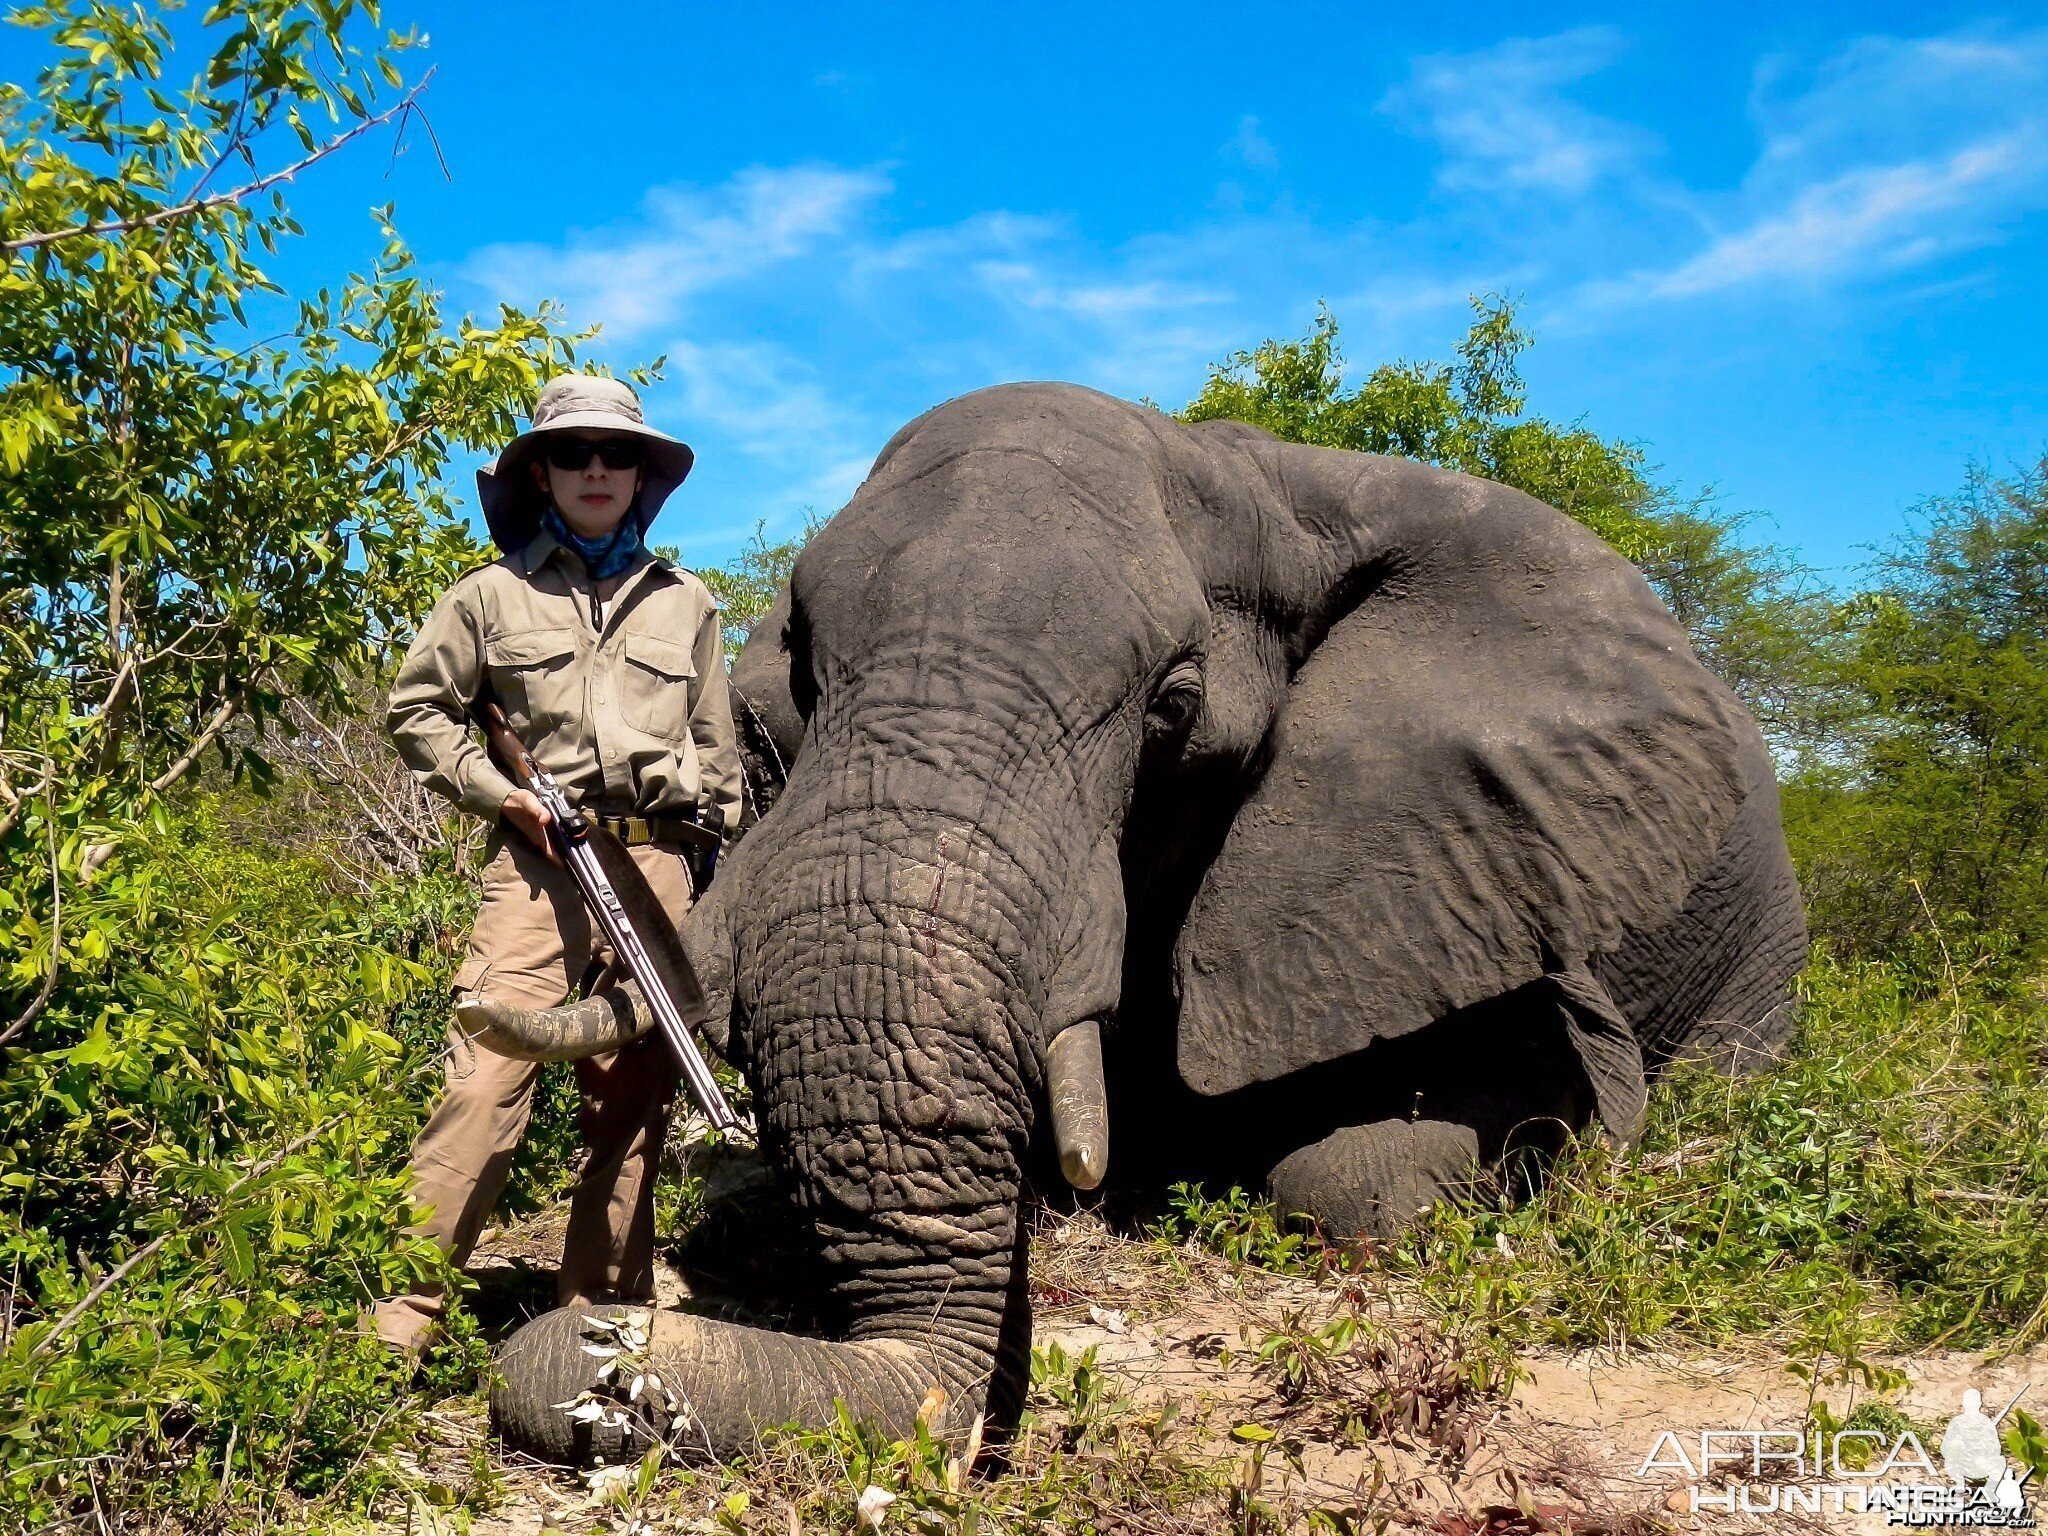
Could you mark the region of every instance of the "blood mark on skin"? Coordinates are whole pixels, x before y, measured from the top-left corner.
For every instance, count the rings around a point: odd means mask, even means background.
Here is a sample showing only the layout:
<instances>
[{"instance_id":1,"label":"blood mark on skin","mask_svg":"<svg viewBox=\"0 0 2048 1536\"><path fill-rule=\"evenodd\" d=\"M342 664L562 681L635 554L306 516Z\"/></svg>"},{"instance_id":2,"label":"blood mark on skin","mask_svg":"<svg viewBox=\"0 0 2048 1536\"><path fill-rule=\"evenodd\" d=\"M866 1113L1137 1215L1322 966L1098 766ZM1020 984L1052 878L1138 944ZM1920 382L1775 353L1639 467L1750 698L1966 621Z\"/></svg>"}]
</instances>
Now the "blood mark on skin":
<instances>
[{"instance_id":1,"label":"blood mark on skin","mask_svg":"<svg viewBox=\"0 0 2048 1536\"><path fill-rule=\"evenodd\" d=\"M936 963L937 955L939 911L949 866L947 855L949 831L939 833L935 848L935 863L936 875L923 932L925 949L928 960Z\"/></svg>"}]
</instances>

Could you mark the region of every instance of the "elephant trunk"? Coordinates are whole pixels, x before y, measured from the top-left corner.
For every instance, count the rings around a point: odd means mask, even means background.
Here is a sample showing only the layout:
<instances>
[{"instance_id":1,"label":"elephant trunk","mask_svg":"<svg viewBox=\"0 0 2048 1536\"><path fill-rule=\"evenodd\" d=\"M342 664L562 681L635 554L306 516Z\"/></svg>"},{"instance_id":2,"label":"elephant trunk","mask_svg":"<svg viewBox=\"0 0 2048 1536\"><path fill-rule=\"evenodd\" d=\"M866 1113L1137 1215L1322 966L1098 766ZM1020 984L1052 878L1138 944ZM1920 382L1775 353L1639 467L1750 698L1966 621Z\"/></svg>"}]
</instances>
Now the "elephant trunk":
<instances>
[{"instance_id":1,"label":"elephant trunk","mask_svg":"<svg viewBox=\"0 0 2048 1536\"><path fill-rule=\"evenodd\" d=\"M893 849L866 855L892 897L923 896L913 922L896 921L875 953L834 950L875 908L831 894L806 901L791 873L771 868L740 937L749 1064L763 1151L817 1256L824 1310L844 1331L836 1341L797 1337L694 1316L650 1312L643 1361L663 1381L661 1412L615 1403L598 1383L609 1341L594 1319L617 1311L569 1306L526 1325L502 1350L492 1416L509 1444L552 1461L623 1455L650 1436L723 1457L775 1424L830 1424L836 1402L888 1434L908 1434L922 1414L935 1433L964 1437L979 1414L999 1429L1016 1415L1028 1375L1029 1314L1020 1213L1022 1166L1037 1075L1011 1011L1012 993L990 942L963 921L982 912L989 884L953 861L959 833L935 841L930 863L911 863ZM532 1049L608 1042L633 1026L630 997L495 1022ZM675 1423L667 1423L666 1391L676 1393Z\"/></svg>"},{"instance_id":2,"label":"elephant trunk","mask_svg":"<svg viewBox=\"0 0 2048 1536\"><path fill-rule=\"evenodd\" d=\"M763 1430L785 1424L822 1425L833 1421L836 1402L891 1437L908 1436L921 1416L933 1433L959 1441L985 1415L1002 1424L1015 1414L1028 1344L1028 1320L1021 1325L1023 1266L1007 1262L976 1280L999 1285L970 1298L953 1291L938 1308L900 1319L901 1330L878 1329L872 1321L844 1342L809 1338L691 1315L607 1305L563 1307L527 1323L500 1351L491 1403L492 1420L509 1446L555 1462L617 1461L640 1454L659 1438L678 1452L724 1459L753 1444ZM604 1325L629 1319L646 1327L646 1347L630 1354L631 1365L600 1380L604 1349L618 1347L617 1335ZM637 1402L630 1397L632 1379L649 1375L659 1383L644 1381Z\"/></svg>"},{"instance_id":3,"label":"elephant trunk","mask_svg":"<svg viewBox=\"0 0 2048 1536\"><path fill-rule=\"evenodd\" d=\"M888 1434L910 1433L921 1414L937 1433L961 1437L981 1414L998 1434L1019 1412L1029 1373L1029 1303L1021 1212L1023 1165L1044 1092L1066 1085L1051 1119L1077 1178L1099 1177L1104 1147L1099 1051L1089 1029L1067 1031L1051 1071L1040 1034L1046 1015L1094 1020L1114 1002L1115 957L1074 937L1122 927L1077 915L1070 856L1024 808L1057 798L1018 773L1002 779L1015 801L993 809L970 776L890 754L845 771L795 776L775 814L749 834L727 875L747 896L731 908L732 999L764 1155L800 1228L815 1244L819 1298L835 1339L796 1337L693 1316L652 1313L644 1360L685 1405L674 1428L648 1424L671 1442L724 1456L773 1424L830 1424L836 1402ZM575 1307L535 1320L503 1348L493 1416L509 1443L553 1460L626 1454L631 1423L585 1397L605 1363L594 1309ZM522 1052L607 1047L637 1025L628 995L529 1016L477 1015ZM852 783L874 801L852 805L839 798ZM950 721L963 732L987 729L978 715ZM1008 733L990 747L1016 750Z\"/></svg>"}]
</instances>

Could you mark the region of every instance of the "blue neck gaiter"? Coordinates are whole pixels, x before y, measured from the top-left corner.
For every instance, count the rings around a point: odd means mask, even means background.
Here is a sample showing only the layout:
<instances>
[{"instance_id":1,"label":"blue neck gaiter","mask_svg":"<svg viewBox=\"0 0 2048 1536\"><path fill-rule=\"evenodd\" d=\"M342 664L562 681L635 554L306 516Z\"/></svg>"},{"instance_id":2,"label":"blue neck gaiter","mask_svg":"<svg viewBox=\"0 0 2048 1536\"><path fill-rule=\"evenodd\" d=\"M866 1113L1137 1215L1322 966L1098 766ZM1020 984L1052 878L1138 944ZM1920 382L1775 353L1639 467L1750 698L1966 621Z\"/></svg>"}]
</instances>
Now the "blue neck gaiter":
<instances>
[{"instance_id":1,"label":"blue neck gaiter","mask_svg":"<svg viewBox=\"0 0 2048 1536\"><path fill-rule=\"evenodd\" d=\"M636 503L611 533L597 539L588 539L572 531L551 502L542 509L540 526L559 543L577 554L593 579L603 580L623 573L642 551L646 520Z\"/></svg>"}]
</instances>

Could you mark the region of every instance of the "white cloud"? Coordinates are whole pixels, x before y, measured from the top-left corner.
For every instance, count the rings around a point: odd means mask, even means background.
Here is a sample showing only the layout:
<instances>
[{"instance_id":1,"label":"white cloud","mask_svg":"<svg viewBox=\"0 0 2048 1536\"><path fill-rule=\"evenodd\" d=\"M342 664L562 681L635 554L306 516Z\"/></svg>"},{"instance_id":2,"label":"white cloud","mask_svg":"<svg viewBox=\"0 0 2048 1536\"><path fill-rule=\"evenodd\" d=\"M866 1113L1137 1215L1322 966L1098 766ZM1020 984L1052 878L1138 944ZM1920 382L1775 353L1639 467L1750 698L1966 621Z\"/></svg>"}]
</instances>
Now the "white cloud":
<instances>
[{"instance_id":1,"label":"white cloud","mask_svg":"<svg viewBox=\"0 0 2048 1536\"><path fill-rule=\"evenodd\" d=\"M604 323L595 359L618 366L665 353L668 371L646 398L651 418L693 440L701 458L688 495L666 510L656 537L712 559L764 518L775 533L794 526L800 507L834 511L860 482L875 452L905 420L970 389L1017 379L1067 379L1123 395L1175 402L1196 393L1209 365L1269 335L1301 333L1321 297L1336 299L1353 355L1362 363L1439 346L1459 329L1467 290L1447 274L1486 267L1402 245L1383 229L1326 224L1295 211L1283 196L1265 213L1216 209L1208 220L1101 245L1065 217L993 208L947 223L899 227L891 180L878 171L815 164L747 170L714 187L663 187L647 194L637 217L605 228L568 231L555 243L485 246L461 264L459 275L485 296L525 304L557 299L574 321Z\"/></svg>"},{"instance_id":2,"label":"white cloud","mask_svg":"<svg viewBox=\"0 0 2048 1536\"><path fill-rule=\"evenodd\" d=\"M851 423L848 415L808 368L780 348L763 342L701 344L677 337L668 343L666 375L688 419L714 427L745 452L770 459L786 458L839 438Z\"/></svg>"},{"instance_id":3,"label":"white cloud","mask_svg":"<svg viewBox=\"0 0 2048 1536\"><path fill-rule=\"evenodd\" d=\"M1053 311L1106 323L1146 322L1160 314L1224 302L1228 295L1214 287L1202 287L1156 278L1106 280L1094 273L1056 277L1034 262L1012 259L990 259L975 263L971 269L994 296L1031 309Z\"/></svg>"},{"instance_id":4,"label":"white cloud","mask_svg":"<svg viewBox=\"0 0 2048 1536\"><path fill-rule=\"evenodd\" d=\"M1923 261L1956 244L1972 244L1974 231L1959 227L1949 217L1967 208L1983 194L2040 166L2040 146L2017 134L1969 145L1941 159L1856 169L1800 190L1787 205L1713 241L1705 250L1667 271L1637 280L1641 293L1653 298L1682 298L1780 278L1827 278L1858 266L1901 266Z\"/></svg>"},{"instance_id":5,"label":"white cloud","mask_svg":"<svg viewBox=\"0 0 2048 1536\"><path fill-rule=\"evenodd\" d=\"M849 253L849 274L857 280L922 269L942 270L995 255L1020 254L1063 237L1067 231L1066 223L1054 218L994 210L973 215L955 224L908 231L883 242L865 244Z\"/></svg>"},{"instance_id":6,"label":"white cloud","mask_svg":"<svg viewBox=\"0 0 2048 1536\"><path fill-rule=\"evenodd\" d=\"M578 322L603 324L607 341L633 340L676 320L689 300L711 289L763 272L843 234L856 217L890 191L890 181L877 171L808 165L744 170L717 188L658 187L645 196L642 217L625 227L573 232L564 245L506 244L483 247L464 262L463 275L497 299L530 304L541 298L559 299Z\"/></svg>"},{"instance_id":7,"label":"white cloud","mask_svg":"<svg viewBox=\"0 0 2048 1536\"><path fill-rule=\"evenodd\" d=\"M1258 116L1246 114L1240 118L1235 132L1224 148L1225 155L1251 169L1262 171L1277 170L1279 162L1276 148L1264 134Z\"/></svg>"},{"instance_id":8,"label":"white cloud","mask_svg":"<svg viewBox=\"0 0 2048 1536\"><path fill-rule=\"evenodd\" d=\"M840 259L845 303L888 318L894 346L922 376L955 378L966 388L1017 378L1066 377L1114 390L1144 393L1181 376L1243 342L1233 318L1240 305L1244 251L1234 260L1224 257L1210 228L1139 238L1118 249L1092 246L1064 219L994 209L945 226L912 229L851 244ZM1251 243L1266 264L1287 242L1261 239ZM1254 227L1240 218L1226 226L1234 235Z\"/></svg>"},{"instance_id":9,"label":"white cloud","mask_svg":"<svg viewBox=\"0 0 2048 1536\"><path fill-rule=\"evenodd\" d=\"M481 247L459 269L475 297L563 301L572 319L606 324L596 358L621 366L665 351L669 375L647 399L652 418L698 445L700 468L657 536L716 560L763 518L777 534L795 527L800 509L841 506L889 435L919 412L968 390L1005 380L1059 378L1176 405L1199 389L1207 366L1266 337L1302 334L1320 298L1331 304L1356 371L1396 357L1444 358L1464 328L1470 292L1513 292L1563 374L1605 351L1595 390L1681 345L1727 354L1772 343L1738 315L1678 325L1649 307L1756 301L1782 335L1830 289L1885 282L1856 315L1873 326L1940 289L2015 269L1977 257L2048 200L2048 33L1973 31L1919 39L1867 37L1757 65L1747 98L1687 102L1688 112L1721 114L1712 169L1681 179L1653 134L1592 110L1590 94L1627 51L1620 32L1593 27L1400 64L1379 103L1382 135L1310 185L1289 186L1266 122L1251 113L1212 120L1214 192L1104 241L1092 204L1073 214L989 206L965 216L918 214L953 194L944 157L895 168L815 164L751 168L713 185L655 189L631 218L537 243ZM1395 127L1422 137L1438 189L1480 194L1397 200L1408 176L1375 176ZM1755 151L1739 152L1744 108Z\"/></svg>"},{"instance_id":10,"label":"white cloud","mask_svg":"<svg viewBox=\"0 0 2048 1536\"><path fill-rule=\"evenodd\" d=\"M895 424L878 418L857 393L829 388L817 367L778 345L758 340L699 342L677 337L668 339L665 380L650 393L649 407L655 419L677 423L685 435L714 446L714 473L727 481L744 480L753 487L742 509L725 511L719 522L660 532L681 542L686 551L728 546L750 534L756 520L766 519L773 535L795 526L804 508L829 513L843 504L865 476L876 448Z\"/></svg>"},{"instance_id":11,"label":"white cloud","mask_svg":"<svg viewBox=\"0 0 2048 1536\"><path fill-rule=\"evenodd\" d=\"M1474 53L1430 55L1416 60L1406 81L1385 94L1378 105L1413 129L1440 142L1447 154L1437 179L1446 187L1483 190L1516 190L1578 196L1636 159L1643 140L1637 130L1589 112L1567 99L1562 90L1606 68L1621 53L1621 36L1609 27L1586 27L1542 38L1512 39Z\"/></svg>"},{"instance_id":12,"label":"white cloud","mask_svg":"<svg viewBox=\"0 0 2048 1536\"><path fill-rule=\"evenodd\" d=\"M890 228L892 182L878 171L815 165L750 169L713 188L656 188L635 219L602 229L569 231L558 243L484 246L462 263L461 275L492 299L563 302L572 320L605 324L597 357L622 363L664 352L669 377L650 409L670 410L754 461L784 496L800 478L813 503L858 482L852 468L910 414L967 389L1018 378L1067 378L1131 396L1193 394L1208 365L1268 334L1305 328L1317 298L1353 294L1346 325L1365 344L1413 344L1425 312L1463 307L1437 268L1372 255L1378 236L1324 228L1293 213L1218 212L1208 223L1138 236L1116 248L1092 244L1067 218L992 208L948 224ZM1257 118L1242 119L1236 148L1257 156Z\"/></svg>"},{"instance_id":13,"label":"white cloud","mask_svg":"<svg viewBox=\"0 0 2048 1536\"><path fill-rule=\"evenodd\" d=\"M1998 37L1987 34L1961 33L1923 38L1868 36L1855 39L1809 65L1783 56L1764 59L1756 70L1749 108L1762 148L1750 180L1809 176L1817 165L1908 160L1924 154L1929 144L1955 143L1995 131L2002 124L2039 114L2039 96L2048 83L2048 33Z\"/></svg>"},{"instance_id":14,"label":"white cloud","mask_svg":"<svg viewBox=\"0 0 2048 1536\"><path fill-rule=\"evenodd\" d=\"M714 436L724 450L757 460L776 502L834 506L856 485L871 453L903 419L887 395L908 396L911 412L968 388L1020 377L1068 377L1134 393L1158 387L1163 365L1176 374L1243 341L1225 322L1190 328L1188 317L1229 306L1229 289L1184 278L1186 246L1173 240L1122 253L1093 250L1061 219L992 209L948 225L885 231L887 180L874 172L814 166L750 170L713 189L662 188L648 194L638 220L603 230L573 232L557 245L490 246L471 254L461 274L492 297L525 303L559 299L574 320L604 322L601 356L667 355L667 379L649 405ZM852 360L858 382L846 384L849 347L866 351Z\"/></svg>"},{"instance_id":15,"label":"white cloud","mask_svg":"<svg viewBox=\"0 0 2048 1536\"><path fill-rule=\"evenodd\" d=\"M1771 285L1838 283L1904 269L1996 241L2011 218L2048 203L2048 34L2011 38L1958 34L1924 39L1868 37L1852 41L1809 67L1779 57L1760 64L1750 104L1760 150L1738 188L1720 195L1674 190L1708 235L1704 246L1668 264L1588 282L1582 297L1589 306L1692 298Z\"/></svg>"}]
</instances>

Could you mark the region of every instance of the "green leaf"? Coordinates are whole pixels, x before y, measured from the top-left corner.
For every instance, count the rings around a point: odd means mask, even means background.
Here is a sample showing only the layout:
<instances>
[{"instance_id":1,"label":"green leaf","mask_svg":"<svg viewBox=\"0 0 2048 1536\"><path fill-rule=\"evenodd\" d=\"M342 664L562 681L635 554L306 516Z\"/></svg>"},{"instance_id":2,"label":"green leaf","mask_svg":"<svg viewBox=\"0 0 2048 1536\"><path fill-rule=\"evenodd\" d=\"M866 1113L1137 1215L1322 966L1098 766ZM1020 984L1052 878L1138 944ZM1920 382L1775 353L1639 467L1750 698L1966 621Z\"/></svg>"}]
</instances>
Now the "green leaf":
<instances>
[{"instance_id":1,"label":"green leaf","mask_svg":"<svg viewBox=\"0 0 2048 1536\"><path fill-rule=\"evenodd\" d=\"M69 1060L78 1065L86 1066L95 1065L106 1059L112 1053L113 1043L106 1032L104 1020L95 1025L86 1038L73 1047L66 1053Z\"/></svg>"}]
</instances>

